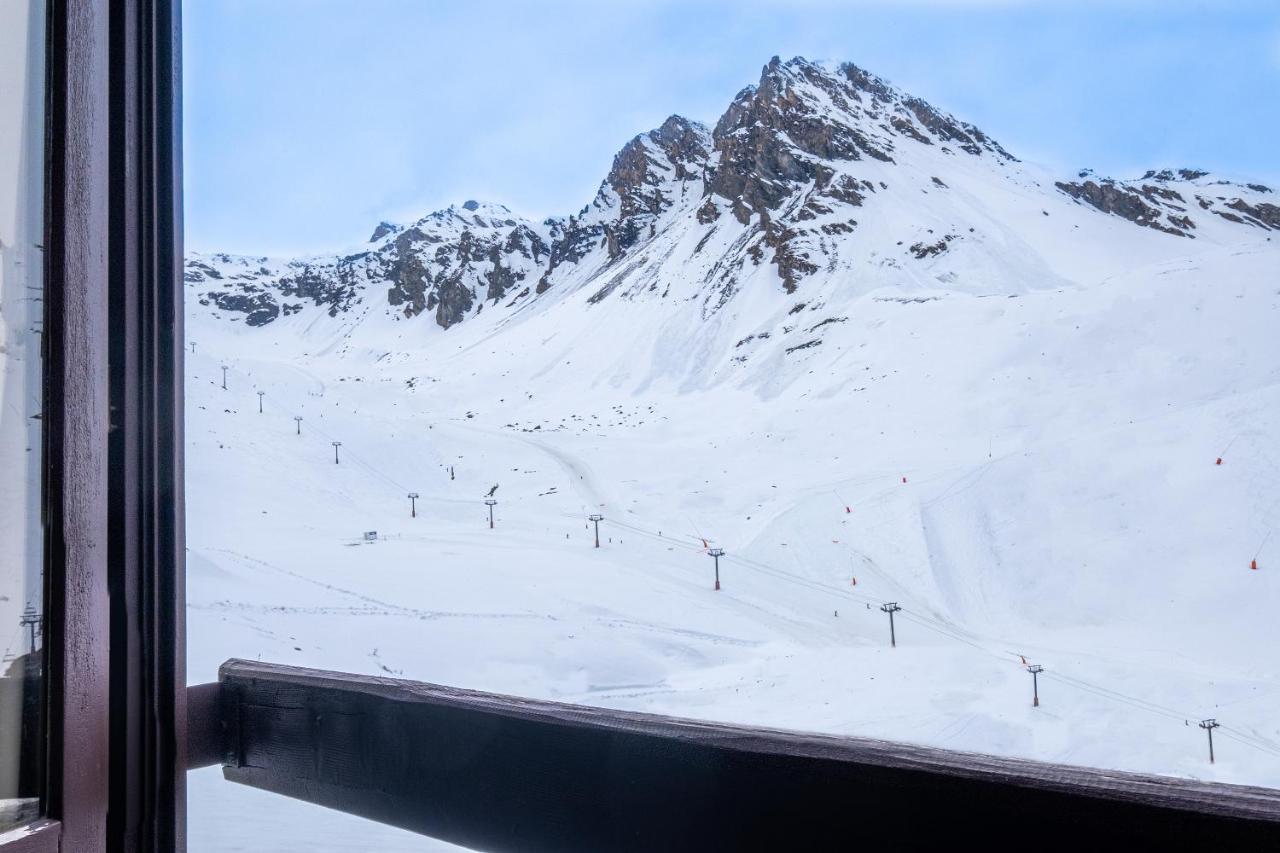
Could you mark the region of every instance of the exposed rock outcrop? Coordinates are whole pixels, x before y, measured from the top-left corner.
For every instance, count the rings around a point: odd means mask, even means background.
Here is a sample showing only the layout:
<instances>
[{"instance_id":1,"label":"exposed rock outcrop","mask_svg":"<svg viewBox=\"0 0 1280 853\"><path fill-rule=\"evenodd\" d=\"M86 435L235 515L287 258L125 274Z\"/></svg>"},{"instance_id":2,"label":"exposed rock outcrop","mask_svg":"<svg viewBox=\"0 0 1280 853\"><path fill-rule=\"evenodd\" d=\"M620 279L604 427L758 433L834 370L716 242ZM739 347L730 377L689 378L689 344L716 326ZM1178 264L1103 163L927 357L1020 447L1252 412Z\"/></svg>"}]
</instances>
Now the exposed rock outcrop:
<instances>
[{"instance_id":1,"label":"exposed rock outcrop","mask_svg":"<svg viewBox=\"0 0 1280 853\"><path fill-rule=\"evenodd\" d=\"M1014 158L987 134L849 62L837 65L773 58L763 67L758 81L739 92L712 129L676 114L621 146L591 202L572 215L531 223L499 205L470 200L408 224L378 223L365 250L349 255L282 261L219 254L190 256L184 276L199 303L256 327L316 309L336 318L361 305L407 321L427 313L445 330L485 310L513 310L552 291L572 293L585 287L588 305L614 299L665 298L671 289L671 270L684 265L699 268L696 298L707 315L727 304L752 276L783 293L798 293L811 277L836 275L857 247L860 269L900 269L914 257L936 280L949 284L957 274L945 266L981 242L967 239L981 220L939 221L937 208L963 212L974 197L966 177L976 169L998 183L1019 174L1022 188L1032 184ZM1077 203L1151 230L1186 238L1205 234L1205 226L1280 231L1280 211L1266 186L1216 180L1203 170L1152 170L1135 182L1101 178L1088 171L1053 186ZM917 220L879 246L861 244L889 212L916 211Z\"/></svg>"}]
</instances>

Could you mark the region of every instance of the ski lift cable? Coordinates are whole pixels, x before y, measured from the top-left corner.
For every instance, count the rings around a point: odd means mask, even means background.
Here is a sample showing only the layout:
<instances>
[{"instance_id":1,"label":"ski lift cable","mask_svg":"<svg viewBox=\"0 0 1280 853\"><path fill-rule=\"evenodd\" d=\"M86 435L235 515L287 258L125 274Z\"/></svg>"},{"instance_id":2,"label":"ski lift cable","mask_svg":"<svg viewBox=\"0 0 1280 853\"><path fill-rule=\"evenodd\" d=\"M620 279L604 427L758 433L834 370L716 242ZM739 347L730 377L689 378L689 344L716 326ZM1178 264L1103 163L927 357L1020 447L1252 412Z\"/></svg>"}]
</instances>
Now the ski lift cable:
<instances>
[{"instance_id":1,"label":"ski lift cable","mask_svg":"<svg viewBox=\"0 0 1280 853\"><path fill-rule=\"evenodd\" d=\"M1119 703L1173 720L1184 720L1191 719L1191 716L1173 714L1135 702L1130 701L1124 697L1114 695L1108 692L1100 691L1087 684L1064 678L1061 672L1046 669L1041 674L1042 678L1046 676L1076 689L1087 692L1100 698Z\"/></svg>"},{"instance_id":2,"label":"ski lift cable","mask_svg":"<svg viewBox=\"0 0 1280 853\"><path fill-rule=\"evenodd\" d=\"M1046 671L1045 675L1100 697L1168 718L1186 720L1195 716L1073 677L1058 669ZM873 603L874 599L846 590L833 588L769 564L736 555L725 555L733 561L776 578L788 581L812 591ZM941 636L964 644L1000 661L1007 661L1007 657L954 632L959 629L923 614L903 609L902 617ZM1280 757L1280 749L1264 740L1233 728L1223 727L1225 736L1238 743ZM669 537L665 537L639 527L611 519L607 522L642 536L693 552L701 552L703 548ZM985 469L978 469L957 479L929 504L944 500L953 494L977 484L985 474ZM348 449L347 456L379 478L402 491L407 488ZM1260 554L1276 529L1273 525L1262 541L1255 556ZM313 424L311 428L323 437L334 440L323 428ZM699 540L707 542L692 519L688 519ZM1223 451L1223 456L1238 439L1237 434ZM832 493L843 502L843 498L832 489ZM973 481L962 486L971 476Z\"/></svg>"},{"instance_id":3,"label":"ski lift cable","mask_svg":"<svg viewBox=\"0 0 1280 853\"><path fill-rule=\"evenodd\" d=\"M1263 735L1253 732L1244 731L1238 728L1230 726L1223 727L1230 729L1236 732L1236 734L1247 738L1252 738L1267 744L1273 748L1280 750L1280 742L1275 741Z\"/></svg>"},{"instance_id":4,"label":"ski lift cable","mask_svg":"<svg viewBox=\"0 0 1280 853\"><path fill-rule=\"evenodd\" d=\"M344 451L343 455L385 483L402 492L409 490L407 486L366 460L352 449L344 445ZM329 441L335 440L333 435L313 420L309 428L309 432L314 432ZM429 495L419 497L419 500L440 503L467 503L463 500L444 498ZM287 392L273 391L273 396L277 396L295 404L294 409L300 409L296 404L296 398ZM506 503L523 500L518 498L506 501ZM257 385L253 385L255 390L260 390Z\"/></svg>"},{"instance_id":5,"label":"ski lift cable","mask_svg":"<svg viewBox=\"0 0 1280 853\"><path fill-rule=\"evenodd\" d=\"M1280 746L1269 740L1260 736L1252 736L1234 727L1224 725L1220 724L1220 728L1225 732L1230 734L1233 738L1248 745L1253 745L1271 752L1280 758Z\"/></svg>"},{"instance_id":6,"label":"ski lift cable","mask_svg":"<svg viewBox=\"0 0 1280 853\"><path fill-rule=\"evenodd\" d=\"M1055 669L1053 674L1063 681L1101 696L1114 699L1170 718L1187 719L1192 715L1080 679ZM971 647L998 660L1007 661L1005 654L995 652L978 642L960 635L956 629L920 613L905 609L900 613L904 618L938 634ZM875 600L843 590L838 590L748 558L734 557L737 562L771 575L797 584L812 590L856 598L869 602ZM632 527L635 531L642 534L648 532Z\"/></svg>"},{"instance_id":7,"label":"ski lift cable","mask_svg":"<svg viewBox=\"0 0 1280 853\"><path fill-rule=\"evenodd\" d=\"M1186 713L1080 679L1058 669L1044 672L1049 676L1077 689L1090 693L1099 698L1115 702L1172 720L1190 720L1194 715ZM998 653L980 643L957 634L945 627L945 623L938 623L913 611L903 609L899 614L919 626L952 640L969 646L989 657L1004 662L1008 661L1006 654ZM858 597L870 603L874 600L825 586L777 568L746 558L736 557L736 561L744 565L775 577L790 581L811 590L849 597ZM1247 736L1236 732L1238 743L1269 753L1275 751L1280 756L1279 751L1263 742L1249 740ZM639 528L632 527L633 531L642 535L654 535Z\"/></svg>"},{"instance_id":8,"label":"ski lift cable","mask_svg":"<svg viewBox=\"0 0 1280 853\"><path fill-rule=\"evenodd\" d=\"M1055 677L1070 684L1102 694L1108 695L1119 700L1143 706L1155 713L1160 713L1172 718L1189 719L1195 715L1184 710L1169 707L1075 677L1055 668L1053 672Z\"/></svg>"},{"instance_id":9,"label":"ski lift cable","mask_svg":"<svg viewBox=\"0 0 1280 853\"><path fill-rule=\"evenodd\" d=\"M6 644L4 651L4 656L7 658L12 652L14 647L15 641L19 640L19 635L22 630L22 625L20 625L16 628Z\"/></svg>"},{"instance_id":10,"label":"ski lift cable","mask_svg":"<svg viewBox=\"0 0 1280 853\"><path fill-rule=\"evenodd\" d=\"M1249 742L1233 734L1223 725L1219 723L1220 735L1222 737L1249 748L1257 749L1280 759L1280 749L1272 749L1259 744Z\"/></svg>"}]
</instances>

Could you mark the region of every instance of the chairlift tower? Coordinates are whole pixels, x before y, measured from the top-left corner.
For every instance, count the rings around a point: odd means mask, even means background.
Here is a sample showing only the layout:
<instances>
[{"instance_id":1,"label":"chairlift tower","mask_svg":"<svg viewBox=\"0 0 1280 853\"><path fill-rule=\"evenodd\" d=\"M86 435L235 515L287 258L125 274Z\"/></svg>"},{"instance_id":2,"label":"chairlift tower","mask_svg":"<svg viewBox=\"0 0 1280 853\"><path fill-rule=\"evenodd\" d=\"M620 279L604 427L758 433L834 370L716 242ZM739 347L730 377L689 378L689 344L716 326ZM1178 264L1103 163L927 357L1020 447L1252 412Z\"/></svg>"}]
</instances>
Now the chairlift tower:
<instances>
[{"instance_id":1,"label":"chairlift tower","mask_svg":"<svg viewBox=\"0 0 1280 853\"><path fill-rule=\"evenodd\" d=\"M411 502L411 518L416 518L416 501L420 494L416 492L411 492L407 494Z\"/></svg>"},{"instance_id":2,"label":"chairlift tower","mask_svg":"<svg viewBox=\"0 0 1280 853\"><path fill-rule=\"evenodd\" d=\"M1033 707L1039 707L1038 690L1038 674L1044 671L1043 666L1036 664L1027 666L1027 670L1033 675Z\"/></svg>"},{"instance_id":3,"label":"chairlift tower","mask_svg":"<svg viewBox=\"0 0 1280 853\"><path fill-rule=\"evenodd\" d=\"M496 499L489 498L484 500L489 509L489 525L490 529L494 529L494 521L493 508L497 503Z\"/></svg>"},{"instance_id":4,"label":"chairlift tower","mask_svg":"<svg viewBox=\"0 0 1280 853\"><path fill-rule=\"evenodd\" d=\"M888 613L889 617L891 634L891 647L896 648L896 638L894 622L894 613L900 611L901 607L895 602L891 602L881 605L880 609L884 612Z\"/></svg>"},{"instance_id":5,"label":"chairlift tower","mask_svg":"<svg viewBox=\"0 0 1280 853\"><path fill-rule=\"evenodd\" d=\"M1221 725L1214 719L1202 720L1199 724L1201 728L1206 730L1208 736L1209 754L1211 764L1215 763L1212 734L1213 729Z\"/></svg>"},{"instance_id":6,"label":"chairlift tower","mask_svg":"<svg viewBox=\"0 0 1280 853\"><path fill-rule=\"evenodd\" d=\"M599 522L603 520L603 515L599 514L592 514L588 516L588 520L594 522L595 532L595 539L594 548L600 548L599 529Z\"/></svg>"},{"instance_id":7,"label":"chairlift tower","mask_svg":"<svg viewBox=\"0 0 1280 853\"><path fill-rule=\"evenodd\" d=\"M725 554L724 549L717 547L708 549L708 554L714 558L715 574L714 590L718 591L721 590L718 565L719 558Z\"/></svg>"},{"instance_id":8,"label":"chairlift tower","mask_svg":"<svg viewBox=\"0 0 1280 853\"><path fill-rule=\"evenodd\" d=\"M36 641L37 631L41 621L41 617L29 601L21 614L20 621L20 625L29 629L30 633L29 652L34 653L36 649Z\"/></svg>"}]
</instances>

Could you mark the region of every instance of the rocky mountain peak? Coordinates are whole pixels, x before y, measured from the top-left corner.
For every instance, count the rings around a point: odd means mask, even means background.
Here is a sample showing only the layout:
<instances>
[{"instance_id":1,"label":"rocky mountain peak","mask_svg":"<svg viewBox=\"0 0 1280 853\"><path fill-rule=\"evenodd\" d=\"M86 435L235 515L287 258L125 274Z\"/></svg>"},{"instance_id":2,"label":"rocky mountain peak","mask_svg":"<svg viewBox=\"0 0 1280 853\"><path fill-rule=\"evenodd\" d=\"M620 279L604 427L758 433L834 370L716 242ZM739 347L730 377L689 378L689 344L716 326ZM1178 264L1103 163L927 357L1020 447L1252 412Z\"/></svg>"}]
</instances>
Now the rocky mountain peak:
<instances>
[{"instance_id":1,"label":"rocky mountain peak","mask_svg":"<svg viewBox=\"0 0 1280 853\"><path fill-rule=\"evenodd\" d=\"M388 235L396 233L402 230L404 227L387 221L382 221L377 226L367 242L372 243L377 242Z\"/></svg>"},{"instance_id":2,"label":"rocky mountain peak","mask_svg":"<svg viewBox=\"0 0 1280 853\"><path fill-rule=\"evenodd\" d=\"M900 145L950 145L974 156L992 155L1009 161L1014 158L979 129L943 113L922 100L904 94L880 78L849 62L832 66L796 57L783 63L776 55L763 69L758 84L742 89L715 127L713 138L721 160L709 185L710 191L731 201L734 215L745 224L752 214L774 210L801 185L811 181L823 182L831 163L873 160L891 164Z\"/></svg>"},{"instance_id":3,"label":"rocky mountain peak","mask_svg":"<svg viewBox=\"0 0 1280 853\"><path fill-rule=\"evenodd\" d=\"M1232 184L1195 169L1154 169L1135 181L1120 181L1083 171L1075 181L1042 181L982 131L848 61L838 64L774 57L762 69L758 81L739 92L712 128L675 114L619 149L593 200L573 215L532 223L501 204L471 199L434 212L407 226L383 221L373 231L366 252L283 261L214 255L189 257L186 280L212 312L256 326L316 307L337 318L361 303L380 307L397 322L428 314L445 330L483 311L511 311L551 290L570 294L586 288L588 305L607 299L664 299L677 286L709 317L744 287L821 290L836 281L926 281L915 267L936 267L930 278L949 286L992 260L981 231L1034 196L1041 216L1079 204L1179 238L1215 234L1223 227L1261 232L1280 229L1280 205L1262 184Z\"/></svg>"},{"instance_id":4,"label":"rocky mountain peak","mask_svg":"<svg viewBox=\"0 0 1280 853\"><path fill-rule=\"evenodd\" d=\"M710 133L703 125L673 114L658 128L634 137L617 153L602 188L609 187L619 200L621 217L633 217L639 215L657 215L670 206L672 189L682 182L701 179L711 147Z\"/></svg>"}]
</instances>

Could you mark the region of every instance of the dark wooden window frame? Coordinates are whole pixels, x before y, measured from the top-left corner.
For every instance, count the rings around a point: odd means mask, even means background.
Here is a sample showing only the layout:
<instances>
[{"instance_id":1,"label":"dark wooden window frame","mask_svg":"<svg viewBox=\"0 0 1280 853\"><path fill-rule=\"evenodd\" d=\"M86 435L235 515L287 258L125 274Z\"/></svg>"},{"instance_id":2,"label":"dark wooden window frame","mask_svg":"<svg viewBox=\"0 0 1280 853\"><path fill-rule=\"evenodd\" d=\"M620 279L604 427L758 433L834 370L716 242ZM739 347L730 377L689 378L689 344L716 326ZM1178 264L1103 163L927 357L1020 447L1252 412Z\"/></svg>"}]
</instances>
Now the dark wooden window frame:
<instances>
[{"instance_id":1,"label":"dark wooden window frame","mask_svg":"<svg viewBox=\"0 0 1280 853\"><path fill-rule=\"evenodd\" d=\"M417 683L230 660L216 682L184 689L181 226L180 0L49 0L46 190L45 457L46 590L45 697L48 738L42 817L26 834L0 836L0 852L185 850L185 771L219 763L227 779L477 848L499 850L803 849L873 845L897 849L979 842L986 850L1035 844L1146 848L1280 849L1280 792L978 755L870 740L742 727L537 701Z\"/></svg>"},{"instance_id":2,"label":"dark wooden window frame","mask_svg":"<svg viewBox=\"0 0 1280 853\"><path fill-rule=\"evenodd\" d=\"M44 688L45 744L41 783L41 818L29 827L0 834L0 851L169 851L185 846L185 675L182 513L180 47L180 0L47 0L43 363Z\"/></svg>"}]
</instances>

